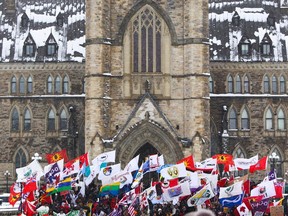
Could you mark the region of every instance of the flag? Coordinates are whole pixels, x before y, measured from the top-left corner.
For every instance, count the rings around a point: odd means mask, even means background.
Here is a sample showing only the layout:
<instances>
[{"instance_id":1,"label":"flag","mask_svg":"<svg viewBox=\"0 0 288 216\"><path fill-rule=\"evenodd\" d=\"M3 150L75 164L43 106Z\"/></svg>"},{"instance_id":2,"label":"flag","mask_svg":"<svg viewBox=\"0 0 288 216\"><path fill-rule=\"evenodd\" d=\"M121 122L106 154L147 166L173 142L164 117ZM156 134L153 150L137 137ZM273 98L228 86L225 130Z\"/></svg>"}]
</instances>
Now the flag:
<instances>
[{"instance_id":1,"label":"flag","mask_svg":"<svg viewBox=\"0 0 288 216\"><path fill-rule=\"evenodd\" d=\"M224 166L224 171L228 172L229 170L229 168L230 166L234 166L233 156L229 154L217 154L213 156L212 157L212 158L217 159L217 164L223 164Z\"/></svg>"},{"instance_id":2,"label":"flag","mask_svg":"<svg viewBox=\"0 0 288 216\"><path fill-rule=\"evenodd\" d=\"M276 193L275 198L277 198L281 199L283 196L283 188L285 184L284 182L274 182L275 192Z\"/></svg>"},{"instance_id":3,"label":"flag","mask_svg":"<svg viewBox=\"0 0 288 216\"><path fill-rule=\"evenodd\" d=\"M49 194L48 196L48 193L44 192L45 193L42 193L38 199L38 200L41 204L43 206L46 204L52 204L52 198Z\"/></svg>"},{"instance_id":4,"label":"flag","mask_svg":"<svg viewBox=\"0 0 288 216\"><path fill-rule=\"evenodd\" d=\"M263 198L269 198L275 196L276 194L274 183L273 181L263 181L254 188L251 191L251 196L262 196L263 194Z\"/></svg>"},{"instance_id":5,"label":"flag","mask_svg":"<svg viewBox=\"0 0 288 216\"><path fill-rule=\"evenodd\" d=\"M68 160L66 149L63 149L63 150L56 152L52 154L46 154L46 158L49 164L54 163L62 159L63 159L64 162L67 162Z\"/></svg>"},{"instance_id":6,"label":"flag","mask_svg":"<svg viewBox=\"0 0 288 216\"><path fill-rule=\"evenodd\" d=\"M138 200L137 201L138 197L136 197L129 206L128 209L127 209L130 216L136 216L137 213L135 209L136 204L137 206Z\"/></svg>"},{"instance_id":7,"label":"flag","mask_svg":"<svg viewBox=\"0 0 288 216\"><path fill-rule=\"evenodd\" d=\"M168 202L173 200L173 199L185 196L191 195L190 187L189 186L189 182L187 181L184 182L177 185L178 186L170 187L168 188L163 190L163 200L168 201Z\"/></svg>"},{"instance_id":8,"label":"flag","mask_svg":"<svg viewBox=\"0 0 288 216\"><path fill-rule=\"evenodd\" d=\"M263 199L260 201L256 201L250 200L251 208L252 206L252 211L253 215L263 215L269 205L269 198L265 198L267 199Z\"/></svg>"},{"instance_id":9,"label":"flag","mask_svg":"<svg viewBox=\"0 0 288 216\"><path fill-rule=\"evenodd\" d=\"M17 177L17 181L20 182L26 182L26 180L30 177L31 177L36 174L36 181L39 181L42 176L44 175L42 167L38 161L37 160L33 160L30 164L24 167L18 168L16 169Z\"/></svg>"},{"instance_id":10,"label":"flag","mask_svg":"<svg viewBox=\"0 0 288 216\"><path fill-rule=\"evenodd\" d=\"M137 187L140 183L140 182L142 179L144 174L144 170L143 169L144 164L143 161L137 173L136 174L136 175L133 182L131 186L131 188L133 188Z\"/></svg>"},{"instance_id":11,"label":"flag","mask_svg":"<svg viewBox=\"0 0 288 216\"><path fill-rule=\"evenodd\" d=\"M95 165L99 165L99 167L102 163L107 162L115 162L116 150L112 150L114 151L105 152L99 155L92 160L92 164Z\"/></svg>"},{"instance_id":12,"label":"flag","mask_svg":"<svg viewBox=\"0 0 288 216\"><path fill-rule=\"evenodd\" d=\"M125 167L124 170L130 172L131 172L135 171L139 169L138 162L139 164L139 155L138 155L132 159Z\"/></svg>"},{"instance_id":13,"label":"flag","mask_svg":"<svg viewBox=\"0 0 288 216\"><path fill-rule=\"evenodd\" d=\"M192 155L189 156L184 158L178 161L177 164L184 163L184 164L186 168L186 169L191 170L195 171L193 170L195 170L194 160Z\"/></svg>"},{"instance_id":14,"label":"flag","mask_svg":"<svg viewBox=\"0 0 288 216\"><path fill-rule=\"evenodd\" d=\"M27 199L23 204L23 210L25 211L23 211L26 216L34 216L36 212L36 205L31 202L30 203Z\"/></svg>"},{"instance_id":15,"label":"flag","mask_svg":"<svg viewBox=\"0 0 288 216\"><path fill-rule=\"evenodd\" d=\"M242 204L239 205L234 211L235 215L238 216L252 216L252 208L248 200L246 203L244 200L244 198Z\"/></svg>"},{"instance_id":16,"label":"flag","mask_svg":"<svg viewBox=\"0 0 288 216\"><path fill-rule=\"evenodd\" d=\"M72 186L71 188L71 181L72 181L71 177L69 177L65 179L57 184L57 192L59 192L71 190Z\"/></svg>"},{"instance_id":17,"label":"flag","mask_svg":"<svg viewBox=\"0 0 288 216\"><path fill-rule=\"evenodd\" d=\"M249 166L255 165L258 161L258 155L255 156L248 159L244 158L238 158L234 159L234 164L237 169L242 170L248 169L251 167Z\"/></svg>"},{"instance_id":18,"label":"flag","mask_svg":"<svg viewBox=\"0 0 288 216\"><path fill-rule=\"evenodd\" d=\"M48 165L44 167L44 175L46 179L49 183L51 183L56 180L56 175L59 175L63 170L64 163L64 159L61 159L54 163L48 164Z\"/></svg>"},{"instance_id":19,"label":"flag","mask_svg":"<svg viewBox=\"0 0 288 216\"><path fill-rule=\"evenodd\" d=\"M270 172L268 174L268 180L270 181L276 179L276 173L274 168L272 168Z\"/></svg>"},{"instance_id":20,"label":"flag","mask_svg":"<svg viewBox=\"0 0 288 216\"><path fill-rule=\"evenodd\" d=\"M130 184L133 182L133 178L131 173L124 170L119 172L110 178L114 182L120 182L120 188L123 188L125 185Z\"/></svg>"},{"instance_id":21,"label":"flag","mask_svg":"<svg viewBox=\"0 0 288 216\"><path fill-rule=\"evenodd\" d=\"M17 201L18 201L21 196L21 191L22 183L13 183L10 188L10 191L9 202L13 207Z\"/></svg>"},{"instance_id":22,"label":"flag","mask_svg":"<svg viewBox=\"0 0 288 216\"><path fill-rule=\"evenodd\" d=\"M115 175L121 171L121 167L120 164L121 163L109 166L102 168L101 169L98 176L98 179L102 181L102 185L104 185L112 183L112 181L111 177Z\"/></svg>"},{"instance_id":23,"label":"flag","mask_svg":"<svg viewBox=\"0 0 288 216\"><path fill-rule=\"evenodd\" d=\"M73 174L77 174L80 170L80 164L79 160L74 160L76 161L72 160L75 162L71 163L69 162L65 164L64 168L62 172L60 172L60 178L61 180Z\"/></svg>"},{"instance_id":24,"label":"flag","mask_svg":"<svg viewBox=\"0 0 288 216\"><path fill-rule=\"evenodd\" d=\"M209 158L205 160L200 162L196 162L195 165L195 169L197 170L210 172L215 169L216 169L217 163L217 159Z\"/></svg>"},{"instance_id":25,"label":"flag","mask_svg":"<svg viewBox=\"0 0 288 216\"><path fill-rule=\"evenodd\" d=\"M243 194L239 194L239 195L232 196L223 198L219 198L219 201L222 206L222 207L226 207L231 208L237 206L239 206L242 202L243 196L244 196Z\"/></svg>"},{"instance_id":26,"label":"flag","mask_svg":"<svg viewBox=\"0 0 288 216\"><path fill-rule=\"evenodd\" d=\"M69 161L64 165L65 169L67 167L73 166L71 165L74 164L77 160L79 163L79 168L81 169L84 163L87 165L89 165L89 157L88 152L84 154L75 158L75 159Z\"/></svg>"},{"instance_id":27,"label":"flag","mask_svg":"<svg viewBox=\"0 0 288 216\"><path fill-rule=\"evenodd\" d=\"M91 173L90 165L86 165L86 163L84 163L80 171L80 173L82 173L84 177L88 177Z\"/></svg>"},{"instance_id":28,"label":"flag","mask_svg":"<svg viewBox=\"0 0 288 216\"><path fill-rule=\"evenodd\" d=\"M148 161L149 163L149 172L151 172L155 171L160 167L163 165L164 165L164 159L163 155L158 156L158 154L154 154L156 155L149 155ZM144 172L145 174L145 171Z\"/></svg>"},{"instance_id":29,"label":"flag","mask_svg":"<svg viewBox=\"0 0 288 216\"><path fill-rule=\"evenodd\" d=\"M268 157L266 156L262 158L254 165L251 165L249 169L249 172L252 173L253 173L258 170L266 170L267 165L267 161Z\"/></svg>"},{"instance_id":30,"label":"flag","mask_svg":"<svg viewBox=\"0 0 288 216\"><path fill-rule=\"evenodd\" d=\"M114 183L106 185L102 185L100 189L100 196L110 195L115 196L117 196L119 193L120 186L120 182L115 182L117 183Z\"/></svg>"},{"instance_id":31,"label":"flag","mask_svg":"<svg viewBox=\"0 0 288 216\"><path fill-rule=\"evenodd\" d=\"M244 181L239 181L241 182L237 182L230 186L226 187L220 187L219 198L219 199L224 198L226 198L234 196L241 194L243 194L242 186L243 182Z\"/></svg>"},{"instance_id":32,"label":"flag","mask_svg":"<svg viewBox=\"0 0 288 216\"><path fill-rule=\"evenodd\" d=\"M187 175L186 167L185 167L184 163L180 163L180 164L173 165L173 166L162 169L160 173L161 173L161 176L165 178L167 180L173 179L175 178L186 177Z\"/></svg>"},{"instance_id":33,"label":"flag","mask_svg":"<svg viewBox=\"0 0 288 216\"><path fill-rule=\"evenodd\" d=\"M29 178L28 177L27 181L24 186L23 193L26 193L31 192L37 190L38 186L37 188L36 176L33 176Z\"/></svg>"},{"instance_id":34,"label":"flag","mask_svg":"<svg viewBox=\"0 0 288 216\"><path fill-rule=\"evenodd\" d=\"M205 203L208 200L214 197L215 195L212 188L210 183L209 183L206 185L199 191L190 198L187 201L187 205L191 206L194 205L201 205Z\"/></svg>"},{"instance_id":35,"label":"flag","mask_svg":"<svg viewBox=\"0 0 288 216\"><path fill-rule=\"evenodd\" d=\"M98 167L97 169L96 165L91 165L90 168L91 172L89 173L91 174L86 177L84 175L84 181L86 185L86 186L90 185L90 184L94 179L99 172Z\"/></svg>"}]
</instances>

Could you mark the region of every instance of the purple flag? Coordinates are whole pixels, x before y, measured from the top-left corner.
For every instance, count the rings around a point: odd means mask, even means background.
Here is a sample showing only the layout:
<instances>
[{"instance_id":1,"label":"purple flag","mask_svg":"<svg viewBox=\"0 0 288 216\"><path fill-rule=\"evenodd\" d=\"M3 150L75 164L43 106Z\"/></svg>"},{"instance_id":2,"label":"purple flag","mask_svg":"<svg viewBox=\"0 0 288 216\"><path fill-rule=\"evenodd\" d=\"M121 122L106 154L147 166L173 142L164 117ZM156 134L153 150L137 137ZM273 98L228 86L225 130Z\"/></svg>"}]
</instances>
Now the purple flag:
<instances>
[{"instance_id":1,"label":"purple flag","mask_svg":"<svg viewBox=\"0 0 288 216\"><path fill-rule=\"evenodd\" d=\"M257 202L252 201L252 200L250 201L252 209L253 215L263 215L263 214L266 210L269 205L269 198L265 198L267 199L262 199L261 201Z\"/></svg>"},{"instance_id":2,"label":"purple flag","mask_svg":"<svg viewBox=\"0 0 288 216\"><path fill-rule=\"evenodd\" d=\"M268 175L269 182L270 181L276 179L276 174L274 168L272 168Z\"/></svg>"}]
</instances>

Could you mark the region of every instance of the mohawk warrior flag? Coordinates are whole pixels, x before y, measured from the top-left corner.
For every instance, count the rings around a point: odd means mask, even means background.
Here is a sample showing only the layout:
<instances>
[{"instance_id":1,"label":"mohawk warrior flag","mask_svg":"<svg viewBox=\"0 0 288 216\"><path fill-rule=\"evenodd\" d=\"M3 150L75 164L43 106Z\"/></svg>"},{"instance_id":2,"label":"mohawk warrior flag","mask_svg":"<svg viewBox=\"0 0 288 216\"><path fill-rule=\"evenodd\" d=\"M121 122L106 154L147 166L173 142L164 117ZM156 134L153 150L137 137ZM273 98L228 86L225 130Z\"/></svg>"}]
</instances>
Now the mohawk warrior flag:
<instances>
[{"instance_id":1,"label":"mohawk warrior flag","mask_svg":"<svg viewBox=\"0 0 288 216\"><path fill-rule=\"evenodd\" d=\"M13 207L15 204L21 196L21 191L22 183L13 183L11 187L10 188L10 193L9 202Z\"/></svg>"},{"instance_id":2,"label":"mohawk warrior flag","mask_svg":"<svg viewBox=\"0 0 288 216\"><path fill-rule=\"evenodd\" d=\"M46 154L46 158L49 164L52 163L54 163L62 159L64 159L64 162L67 162L68 160L66 149L63 149L63 150L56 152L52 154Z\"/></svg>"}]
</instances>

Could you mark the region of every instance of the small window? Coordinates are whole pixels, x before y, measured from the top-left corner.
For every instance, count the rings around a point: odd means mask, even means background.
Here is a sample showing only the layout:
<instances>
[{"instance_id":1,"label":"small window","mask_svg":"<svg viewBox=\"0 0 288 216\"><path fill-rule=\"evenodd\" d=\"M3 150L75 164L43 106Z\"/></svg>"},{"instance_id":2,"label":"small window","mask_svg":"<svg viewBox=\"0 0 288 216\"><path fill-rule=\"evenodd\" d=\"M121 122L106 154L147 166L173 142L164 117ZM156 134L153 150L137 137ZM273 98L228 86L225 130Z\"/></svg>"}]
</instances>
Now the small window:
<instances>
[{"instance_id":1,"label":"small window","mask_svg":"<svg viewBox=\"0 0 288 216\"><path fill-rule=\"evenodd\" d=\"M276 75L272 76L272 93L277 94L278 92L278 84L276 76L274 76Z\"/></svg>"},{"instance_id":2,"label":"small window","mask_svg":"<svg viewBox=\"0 0 288 216\"><path fill-rule=\"evenodd\" d=\"M264 43L263 45L262 43L262 55L267 55L265 56L271 55L271 44Z\"/></svg>"},{"instance_id":3,"label":"small window","mask_svg":"<svg viewBox=\"0 0 288 216\"><path fill-rule=\"evenodd\" d=\"M55 80L55 93L61 93L61 80L59 76L57 76Z\"/></svg>"},{"instance_id":4,"label":"small window","mask_svg":"<svg viewBox=\"0 0 288 216\"><path fill-rule=\"evenodd\" d=\"M282 77L281 75L280 80L280 92L281 94L285 94L286 92L286 81L283 75Z\"/></svg>"},{"instance_id":5,"label":"small window","mask_svg":"<svg viewBox=\"0 0 288 216\"><path fill-rule=\"evenodd\" d=\"M55 39L52 34L50 34L46 42L46 52L47 56L54 56L56 54L57 50L57 44Z\"/></svg>"},{"instance_id":6,"label":"small window","mask_svg":"<svg viewBox=\"0 0 288 216\"><path fill-rule=\"evenodd\" d=\"M23 150L20 148L16 154L15 161L15 168L18 168L26 166L27 162L27 159L25 154Z\"/></svg>"},{"instance_id":7,"label":"small window","mask_svg":"<svg viewBox=\"0 0 288 216\"><path fill-rule=\"evenodd\" d=\"M284 130L286 129L285 124L285 117L284 113L282 109L279 109L278 113L277 114L277 120L278 130Z\"/></svg>"},{"instance_id":8,"label":"small window","mask_svg":"<svg viewBox=\"0 0 288 216\"><path fill-rule=\"evenodd\" d=\"M47 93L51 94L53 90L53 85L52 78L50 75L47 80Z\"/></svg>"},{"instance_id":9,"label":"small window","mask_svg":"<svg viewBox=\"0 0 288 216\"><path fill-rule=\"evenodd\" d=\"M246 109L243 109L242 113L241 114L241 128L244 129L250 129L250 124L249 117L248 113Z\"/></svg>"},{"instance_id":10,"label":"small window","mask_svg":"<svg viewBox=\"0 0 288 216\"><path fill-rule=\"evenodd\" d=\"M233 79L231 75L229 75L228 78L228 93L233 93L234 92L234 88Z\"/></svg>"},{"instance_id":11,"label":"small window","mask_svg":"<svg viewBox=\"0 0 288 216\"><path fill-rule=\"evenodd\" d=\"M236 87L235 91L236 89L236 93L242 93L242 84L241 79L239 75L237 75L236 78Z\"/></svg>"},{"instance_id":12,"label":"small window","mask_svg":"<svg viewBox=\"0 0 288 216\"><path fill-rule=\"evenodd\" d=\"M60 130L66 130L68 129L68 125L67 114L65 110L63 109L61 113L60 114Z\"/></svg>"},{"instance_id":13,"label":"small window","mask_svg":"<svg viewBox=\"0 0 288 216\"><path fill-rule=\"evenodd\" d=\"M249 79L247 75L245 75L244 80L244 93L249 93L250 91L250 84Z\"/></svg>"},{"instance_id":14,"label":"small window","mask_svg":"<svg viewBox=\"0 0 288 216\"><path fill-rule=\"evenodd\" d=\"M236 112L234 108L232 108L229 113L229 129L237 129L237 116Z\"/></svg>"},{"instance_id":15,"label":"small window","mask_svg":"<svg viewBox=\"0 0 288 216\"><path fill-rule=\"evenodd\" d=\"M264 81L264 93L270 93L270 80L268 76L266 75L265 74Z\"/></svg>"},{"instance_id":16,"label":"small window","mask_svg":"<svg viewBox=\"0 0 288 216\"><path fill-rule=\"evenodd\" d=\"M33 91L33 81L31 76L29 76L27 80L27 93L32 93Z\"/></svg>"},{"instance_id":17,"label":"small window","mask_svg":"<svg viewBox=\"0 0 288 216\"><path fill-rule=\"evenodd\" d=\"M19 80L19 90L20 94L24 94L25 92L25 80L23 76L21 76Z\"/></svg>"},{"instance_id":18,"label":"small window","mask_svg":"<svg viewBox=\"0 0 288 216\"><path fill-rule=\"evenodd\" d=\"M17 93L17 80L15 76L13 76L11 80L11 93Z\"/></svg>"},{"instance_id":19,"label":"small window","mask_svg":"<svg viewBox=\"0 0 288 216\"><path fill-rule=\"evenodd\" d=\"M26 109L24 113L24 131L30 131L31 129L31 115L29 109Z\"/></svg>"},{"instance_id":20,"label":"small window","mask_svg":"<svg viewBox=\"0 0 288 216\"><path fill-rule=\"evenodd\" d=\"M265 129L268 130L272 130L273 128L273 115L271 109L268 109L265 114Z\"/></svg>"},{"instance_id":21,"label":"small window","mask_svg":"<svg viewBox=\"0 0 288 216\"><path fill-rule=\"evenodd\" d=\"M23 50L23 52L24 56L31 57L33 57L35 54L36 45L31 35L29 34L24 43Z\"/></svg>"},{"instance_id":22,"label":"small window","mask_svg":"<svg viewBox=\"0 0 288 216\"><path fill-rule=\"evenodd\" d=\"M238 13L236 12L235 12L232 18L232 24L235 26L240 26L240 17Z\"/></svg>"},{"instance_id":23,"label":"small window","mask_svg":"<svg viewBox=\"0 0 288 216\"><path fill-rule=\"evenodd\" d=\"M68 76L65 76L63 80L63 94L65 94L69 93L69 81Z\"/></svg>"},{"instance_id":24,"label":"small window","mask_svg":"<svg viewBox=\"0 0 288 216\"><path fill-rule=\"evenodd\" d=\"M213 93L214 91L214 83L212 78L210 75L209 80L209 89L210 93Z\"/></svg>"},{"instance_id":25,"label":"small window","mask_svg":"<svg viewBox=\"0 0 288 216\"><path fill-rule=\"evenodd\" d=\"M14 131L18 131L19 129L19 114L17 109L15 107L12 112L11 125L11 130Z\"/></svg>"},{"instance_id":26,"label":"small window","mask_svg":"<svg viewBox=\"0 0 288 216\"><path fill-rule=\"evenodd\" d=\"M238 46L239 54L243 56L250 56L251 54L251 43L249 39L245 36L243 36L240 41L240 42Z\"/></svg>"},{"instance_id":27,"label":"small window","mask_svg":"<svg viewBox=\"0 0 288 216\"><path fill-rule=\"evenodd\" d=\"M53 110L51 108L48 114L48 123L47 127L48 131L55 131L55 114Z\"/></svg>"},{"instance_id":28,"label":"small window","mask_svg":"<svg viewBox=\"0 0 288 216\"><path fill-rule=\"evenodd\" d=\"M241 55L249 55L249 44L241 44Z\"/></svg>"}]
</instances>

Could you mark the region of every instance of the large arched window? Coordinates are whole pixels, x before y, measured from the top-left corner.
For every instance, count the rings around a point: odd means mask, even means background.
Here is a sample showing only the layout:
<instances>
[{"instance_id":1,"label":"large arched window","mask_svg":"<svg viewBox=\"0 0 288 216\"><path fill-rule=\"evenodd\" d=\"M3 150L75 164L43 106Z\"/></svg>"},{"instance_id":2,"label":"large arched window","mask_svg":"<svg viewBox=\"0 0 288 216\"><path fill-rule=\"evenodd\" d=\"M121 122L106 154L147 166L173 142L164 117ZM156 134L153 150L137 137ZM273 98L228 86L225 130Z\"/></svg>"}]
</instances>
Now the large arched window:
<instances>
[{"instance_id":1,"label":"large arched window","mask_svg":"<svg viewBox=\"0 0 288 216\"><path fill-rule=\"evenodd\" d=\"M273 114L271 109L270 108L266 110L265 117L265 129L268 130L272 130L273 128Z\"/></svg>"},{"instance_id":2,"label":"large arched window","mask_svg":"<svg viewBox=\"0 0 288 216\"><path fill-rule=\"evenodd\" d=\"M250 129L250 125L249 116L246 108L242 110L241 117L241 129Z\"/></svg>"},{"instance_id":3,"label":"large arched window","mask_svg":"<svg viewBox=\"0 0 288 216\"><path fill-rule=\"evenodd\" d=\"M228 93L233 93L234 89L234 85L232 76L230 74L227 79L227 87Z\"/></svg>"},{"instance_id":4,"label":"large arched window","mask_svg":"<svg viewBox=\"0 0 288 216\"><path fill-rule=\"evenodd\" d=\"M286 92L286 81L283 75L280 77L280 92L281 94L285 94Z\"/></svg>"},{"instance_id":5,"label":"large arched window","mask_svg":"<svg viewBox=\"0 0 288 216\"><path fill-rule=\"evenodd\" d=\"M68 76L64 76L63 81L63 94L65 94L69 93L69 80Z\"/></svg>"},{"instance_id":6,"label":"large arched window","mask_svg":"<svg viewBox=\"0 0 288 216\"><path fill-rule=\"evenodd\" d=\"M25 92L25 80L23 76L21 76L19 80L19 92L20 94L24 94Z\"/></svg>"},{"instance_id":7,"label":"large arched window","mask_svg":"<svg viewBox=\"0 0 288 216\"><path fill-rule=\"evenodd\" d=\"M19 129L19 114L17 109L15 107L12 111L11 122L11 130L14 131L18 131Z\"/></svg>"},{"instance_id":8,"label":"large arched window","mask_svg":"<svg viewBox=\"0 0 288 216\"><path fill-rule=\"evenodd\" d=\"M26 166L27 162L26 154L24 152L21 148L17 151L15 158L15 167L18 168Z\"/></svg>"},{"instance_id":9,"label":"large arched window","mask_svg":"<svg viewBox=\"0 0 288 216\"><path fill-rule=\"evenodd\" d=\"M31 129L31 114L28 108L26 108L24 112L24 128L23 126L24 131L30 131Z\"/></svg>"},{"instance_id":10,"label":"large arched window","mask_svg":"<svg viewBox=\"0 0 288 216\"><path fill-rule=\"evenodd\" d=\"M239 75L237 75L236 78L236 87L235 92L238 93L242 93L242 86L241 79Z\"/></svg>"},{"instance_id":11,"label":"large arched window","mask_svg":"<svg viewBox=\"0 0 288 216\"><path fill-rule=\"evenodd\" d=\"M263 87L264 93L270 93L270 80L268 76L266 74L263 81Z\"/></svg>"},{"instance_id":12,"label":"large arched window","mask_svg":"<svg viewBox=\"0 0 288 216\"><path fill-rule=\"evenodd\" d=\"M53 90L53 83L52 78L50 75L47 80L47 93L51 94Z\"/></svg>"},{"instance_id":13,"label":"large arched window","mask_svg":"<svg viewBox=\"0 0 288 216\"><path fill-rule=\"evenodd\" d=\"M245 75L244 78L244 93L249 93L250 91L250 84L249 79L247 75Z\"/></svg>"},{"instance_id":14,"label":"large arched window","mask_svg":"<svg viewBox=\"0 0 288 216\"><path fill-rule=\"evenodd\" d=\"M17 93L17 80L15 76L13 76L11 80L11 93Z\"/></svg>"},{"instance_id":15,"label":"large arched window","mask_svg":"<svg viewBox=\"0 0 288 216\"><path fill-rule=\"evenodd\" d=\"M61 113L60 114L60 130L67 130L68 128L68 122L67 113L65 109L62 109Z\"/></svg>"},{"instance_id":16,"label":"large arched window","mask_svg":"<svg viewBox=\"0 0 288 216\"><path fill-rule=\"evenodd\" d=\"M237 129L237 114L235 109L233 108L232 108L229 113L229 120L228 118L229 125L229 129Z\"/></svg>"},{"instance_id":17,"label":"large arched window","mask_svg":"<svg viewBox=\"0 0 288 216\"><path fill-rule=\"evenodd\" d=\"M50 109L48 113L47 129L49 131L54 131L56 129L55 126L55 111L54 113L53 109Z\"/></svg>"},{"instance_id":18,"label":"large arched window","mask_svg":"<svg viewBox=\"0 0 288 216\"><path fill-rule=\"evenodd\" d=\"M32 93L33 91L33 80L31 76L29 76L27 80L27 93Z\"/></svg>"},{"instance_id":19,"label":"large arched window","mask_svg":"<svg viewBox=\"0 0 288 216\"><path fill-rule=\"evenodd\" d=\"M140 10L131 20L132 24L132 34L133 66L133 72L161 72L161 46L162 40L163 22L159 16L151 7L147 5Z\"/></svg>"},{"instance_id":20,"label":"large arched window","mask_svg":"<svg viewBox=\"0 0 288 216\"><path fill-rule=\"evenodd\" d=\"M58 75L55 79L55 93L61 93L61 79Z\"/></svg>"},{"instance_id":21,"label":"large arched window","mask_svg":"<svg viewBox=\"0 0 288 216\"><path fill-rule=\"evenodd\" d=\"M272 77L272 92L273 94L277 94L278 92L278 83L277 78L274 74Z\"/></svg>"},{"instance_id":22,"label":"large arched window","mask_svg":"<svg viewBox=\"0 0 288 216\"><path fill-rule=\"evenodd\" d=\"M279 109L277 113L277 126L278 128L276 129L280 130L284 130L286 129L285 124L285 115L283 111L283 109Z\"/></svg>"}]
</instances>

